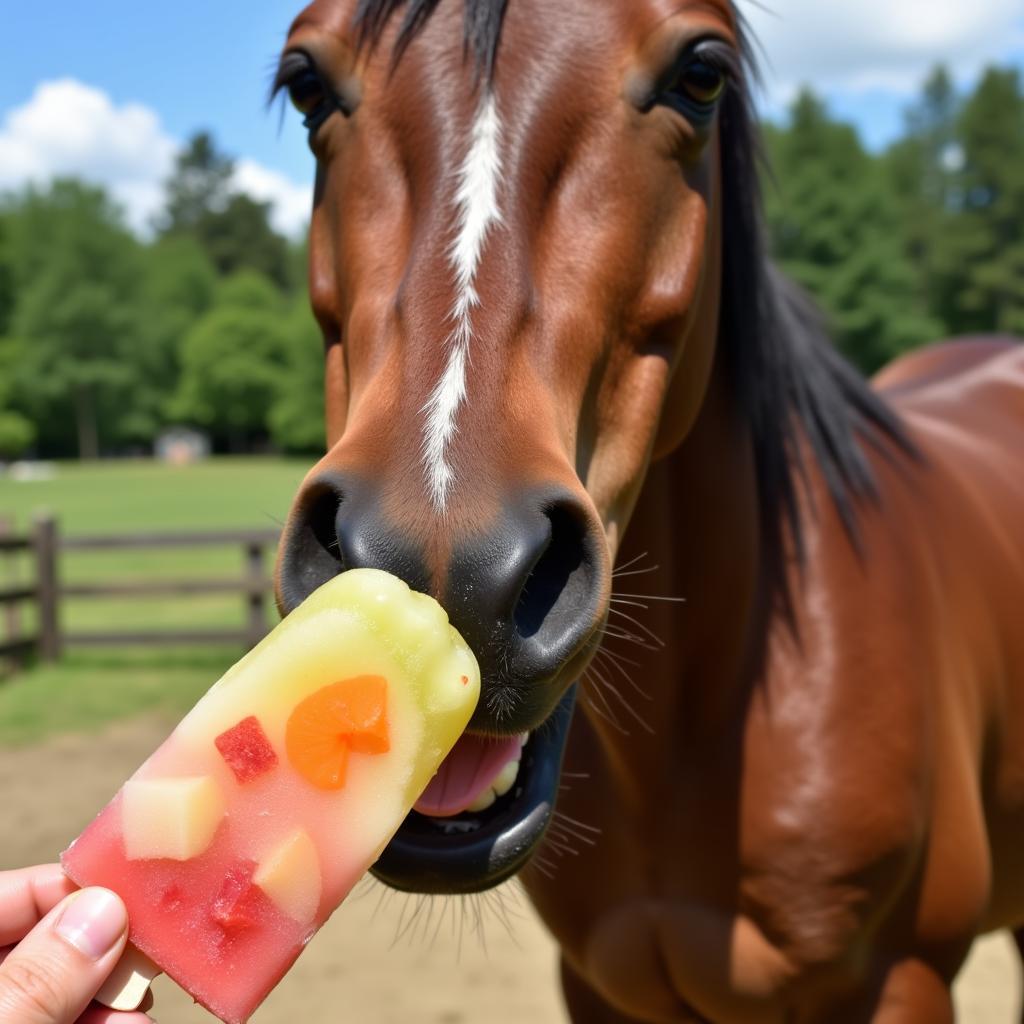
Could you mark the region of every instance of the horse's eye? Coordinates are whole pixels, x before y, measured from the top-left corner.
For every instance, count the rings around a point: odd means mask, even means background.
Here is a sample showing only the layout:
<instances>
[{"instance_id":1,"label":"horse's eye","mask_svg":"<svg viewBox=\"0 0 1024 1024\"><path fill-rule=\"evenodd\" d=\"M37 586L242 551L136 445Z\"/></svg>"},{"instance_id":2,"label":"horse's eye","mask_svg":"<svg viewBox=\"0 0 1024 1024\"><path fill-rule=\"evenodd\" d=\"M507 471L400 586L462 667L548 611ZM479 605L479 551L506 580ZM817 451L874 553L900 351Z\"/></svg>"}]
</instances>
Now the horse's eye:
<instances>
[{"instance_id":1,"label":"horse's eye","mask_svg":"<svg viewBox=\"0 0 1024 1024\"><path fill-rule=\"evenodd\" d=\"M329 87L309 57L302 52L292 52L283 57L275 82L275 90L283 89L287 90L291 103L304 117L304 124L311 134L336 110L346 111L340 99Z\"/></svg>"},{"instance_id":2,"label":"horse's eye","mask_svg":"<svg viewBox=\"0 0 1024 1024\"><path fill-rule=\"evenodd\" d=\"M722 70L698 57L683 66L672 90L683 95L691 101L702 107L710 107L720 98L727 84L727 76Z\"/></svg>"},{"instance_id":3,"label":"horse's eye","mask_svg":"<svg viewBox=\"0 0 1024 1024\"><path fill-rule=\"evenodd\" d=\"M302 114L308 116L328 100L327 92L319 75L311 68L307 68L288 81L286 85L291 103Z\"/></svg>"}]
</instances>

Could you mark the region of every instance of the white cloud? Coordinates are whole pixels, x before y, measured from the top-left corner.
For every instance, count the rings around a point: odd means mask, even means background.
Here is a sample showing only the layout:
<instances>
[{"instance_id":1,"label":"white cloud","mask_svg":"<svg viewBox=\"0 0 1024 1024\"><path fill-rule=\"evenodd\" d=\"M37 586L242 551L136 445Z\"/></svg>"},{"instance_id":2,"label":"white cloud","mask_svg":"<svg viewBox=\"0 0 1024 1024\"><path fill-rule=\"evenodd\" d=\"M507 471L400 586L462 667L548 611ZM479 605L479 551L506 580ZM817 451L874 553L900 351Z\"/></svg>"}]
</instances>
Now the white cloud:
<instances>
[{"instance_id":1,"label":"white cloud","mask_svg":"<svg viewBox=\"0 0 1024 1024\"><path fill-rule=\"evenodd\" d=\"M1024 16L1020 0L793 0L740 0L740 4L764 50L768 98L773 108L787 101L800 84L809 83L822 92L864 92L875 88L906 97L916 92L929 70L938 62L945 62L960 81L972 77L985 62L1002 60L1024 44Z\"/></svg>"},{"instance_id":2,"label":"white cloud","mask_svg":"<svg viewBox=\"0 0 1024 1024\"><path fill-rule=\"evenodd\" d=\"M312 207L312 187L305 185L297 185L283 175L248 159L242 159L237 164L233 181L236 188L251 195L255 199L272 204L271 221L277 230L292 236L299 234L308 223Z\"/></svg>"},{"instance_id":3,"label":"white cloud","mask_svg":"<svg viewBox=\"0 0 1024 1024\"><path fill-rule=\"evenodd\" d=\"M104 91L71 79L42 82L25 104L8 112L0 126L0 192L33 183L44 184L56 176L74 176L105 186L126 211L130 223L137 230L145 233L162 202L162 184L170 171L180 144L165 131L156 112L138 103L115 104ZM299 232L308 218L312 191L248 159L239 160L234 185L259 200L272 202L272 221L278 229L294 234Z\"/></svg>"}]
</instances>

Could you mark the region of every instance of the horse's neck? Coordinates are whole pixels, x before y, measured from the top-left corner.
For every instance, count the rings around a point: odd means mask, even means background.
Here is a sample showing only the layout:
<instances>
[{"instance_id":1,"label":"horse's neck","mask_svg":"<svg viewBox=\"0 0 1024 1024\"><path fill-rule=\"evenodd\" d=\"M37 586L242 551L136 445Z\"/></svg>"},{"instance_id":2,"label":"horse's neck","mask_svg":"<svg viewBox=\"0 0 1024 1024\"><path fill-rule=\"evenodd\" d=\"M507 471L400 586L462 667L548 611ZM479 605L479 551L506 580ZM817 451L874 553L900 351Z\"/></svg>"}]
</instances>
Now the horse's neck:
<instances>
[{"instance_id":1,"label":"horse's neck","mask_svg":"<svg viewBox=\"0 0 1024 1024\"><path fill-rule=\"evenodd\" d=\"M590 716L606 744L627 746L630 763L636 763L637 748L642 746L655 756L660 739L671 747L688 733L728 728L743 705L760 656L766 624L764 573L761 567L757 485L750 436L733 411L730 395L719 373L714 375L698 421L686 441L672 454L652 465L617 560L625 573L640 572L616 577L614 591L619 594L682 597L683 604L651 600L647 610L630 605L614 605L647 625L665 644L663 650L640 650L634 679L652 700L634 700L635 709L656 726L654 736L639 742L634 724L629 738L591 712ZM636 658L627 641L608 639L608 650ZM613 612L608 626L630 629L628 621ZM657 571L642 572L653 563Z\"/></svg>"}]
</instances>

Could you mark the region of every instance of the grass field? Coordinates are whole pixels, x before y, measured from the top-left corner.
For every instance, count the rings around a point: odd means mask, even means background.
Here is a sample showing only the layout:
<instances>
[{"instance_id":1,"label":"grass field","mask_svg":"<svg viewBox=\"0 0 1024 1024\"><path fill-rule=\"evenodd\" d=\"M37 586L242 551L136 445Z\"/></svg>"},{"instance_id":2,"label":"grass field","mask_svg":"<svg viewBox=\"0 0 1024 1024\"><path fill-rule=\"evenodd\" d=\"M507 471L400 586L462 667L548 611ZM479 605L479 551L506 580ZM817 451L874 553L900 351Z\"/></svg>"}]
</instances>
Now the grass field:
<instances>
[{"instance_id":1,"label":"grass field","mask_svg":"<svg viewBox=\"0 0 1024 1024\"><path fill-rule=\"evenodd\" d=\"M117 534L136 531L265 528L281 525L308 461L253 458L211 460L192 467L173 467L147 461L117 461L89 465L61 464L52 480L18 483L0 476L0 518L13 519L19 532L28 528L35 516L46 513L57 516L62 534ZM118 716L154 707L182 711L239 655L238 649L143 649L71 651L58 666L38 666L0 685L0 745L27 743L53 732L89 729ZM62 623L70 630L96 629L242 626L245 616L241 595L67 602L62 607ZM241 547L69 553L61 558L61 577L68 582L242 575ZM25 560L0 567L0 584L30 575Z\"/></svg>"}]
</instances>

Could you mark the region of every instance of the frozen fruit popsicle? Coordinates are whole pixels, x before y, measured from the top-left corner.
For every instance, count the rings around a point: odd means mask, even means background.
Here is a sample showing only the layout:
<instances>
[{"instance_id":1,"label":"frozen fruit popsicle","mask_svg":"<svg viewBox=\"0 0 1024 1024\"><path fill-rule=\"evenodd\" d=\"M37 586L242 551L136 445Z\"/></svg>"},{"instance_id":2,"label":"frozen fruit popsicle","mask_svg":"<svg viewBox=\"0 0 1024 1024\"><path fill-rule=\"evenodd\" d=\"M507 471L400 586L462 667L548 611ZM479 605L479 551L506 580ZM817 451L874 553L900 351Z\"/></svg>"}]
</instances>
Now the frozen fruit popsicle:
<instances>
[{"instance_id":1,"label":"frozen fruit popsicle","mask_svg":"<svg viewBox=\"0 0 1024 1024\"><path fill-rule=\"evenodd\" d=\"M65 871L80 885L104 885L120 893L129 908L132 943L206 1007L230 1024L246 1020L290 967L304 946L378 856L466 726L479 697L479 670L472 654L437 603L381 571L353 569L321 587L211 689L62 856Z\"/></svg>"}]
</instances>

